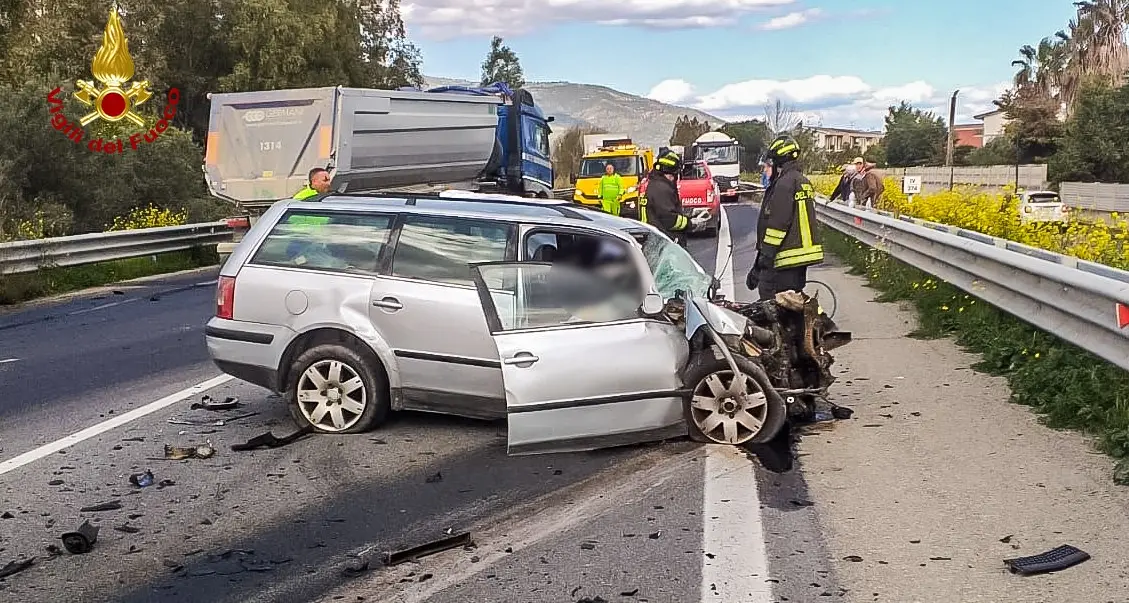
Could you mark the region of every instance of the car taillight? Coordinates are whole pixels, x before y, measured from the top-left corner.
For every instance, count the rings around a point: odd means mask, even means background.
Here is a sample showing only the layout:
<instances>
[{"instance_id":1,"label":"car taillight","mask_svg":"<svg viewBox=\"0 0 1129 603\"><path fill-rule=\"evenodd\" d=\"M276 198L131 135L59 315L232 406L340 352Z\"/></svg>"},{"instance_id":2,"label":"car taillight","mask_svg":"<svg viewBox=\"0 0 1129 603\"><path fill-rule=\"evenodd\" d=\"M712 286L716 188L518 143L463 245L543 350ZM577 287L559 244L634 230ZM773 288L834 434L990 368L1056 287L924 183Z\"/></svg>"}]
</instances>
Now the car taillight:
<instances>
[{"instance_id":1,"label":"car taillight","mask_svg":"<svg viewBox=\"0 0 1129 603\"><path fill-rule=\"evenodd\" d=\"M216 307L216 316L222 319L233 320L233 311L235 284L235 277L220 276L217 284Z\"/></svg>"}]
</instances>

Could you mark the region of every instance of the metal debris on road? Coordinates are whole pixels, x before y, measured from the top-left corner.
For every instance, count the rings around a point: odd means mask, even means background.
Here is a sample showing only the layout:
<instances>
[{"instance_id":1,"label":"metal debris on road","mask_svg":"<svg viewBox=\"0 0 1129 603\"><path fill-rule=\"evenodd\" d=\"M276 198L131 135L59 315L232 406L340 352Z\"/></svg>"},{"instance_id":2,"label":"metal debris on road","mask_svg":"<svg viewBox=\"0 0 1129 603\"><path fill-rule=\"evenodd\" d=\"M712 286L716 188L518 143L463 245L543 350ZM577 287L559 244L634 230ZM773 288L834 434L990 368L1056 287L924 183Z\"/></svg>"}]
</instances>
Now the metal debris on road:
<instances>
[{"instance_id":1,"label":"metal debris on road","mask_svg":"<svg viewBox=\"0 0 1129 603\"><path fill-rule=\"evenodd\" d=\"M133 474L128 478L131 484L137 487L146 487L152 485L154 481L154 477L151 470L147 470L143 473Z\"/></svg>"},{"instance_id":2,"label":"metal debris on road","mask_svg":"<svg viewBox=\"0 0 1129 603\"><path fill-rule=\"evenodd\" d=\"M119 499L80 508L80 512L96 512L118 510L123 507Z\"/></svg>"},{"instance_id":3,"label":"metal debris on road","mask_svg":"<svg viewBox=\"0 0 1129 603\"><path fill-rule=\"evenodd\" d=\"M37 558L33 557L25 560L18 560L10 562L0 569L0 579L6 578L30 568Z\"/></svg>"},{"instance_id":4,"label":"metal debris on road","mask_svg":"<svg viewBox=\"0 0 1129 603\"><path fill-rule=\"evenodd\" d=\"M425 557L455 548L474 545L470 531L439 539L414 547L393 552L386 553L384 560L385 565L392 566L408 561Z\"/></svg>"},{"instance_id":5,"label":"metal debris on road","mask_svg":"<svg viewBox=\"0 0 1129 603\"><path fill-rule=\"evenodd\" d=\"M306 426L291 434L280 438L275 436L269 431L254 437L242 444L236 444L231 446L231 450L236 451L250 451L261 447L272 448L276 448L288 445L299 440L312 433L312 426Z\"/></svg>"},{"instance_id":6,"label":"metal debris on road","mask_svg":"<svg viewBox=\"0 0 1129 603\"><path fill-rule=\"evenodd\" d=\"M235 409L243 406L239 401L238 397L228 397L219 402L216 401L208 395L204 395L199 402L191 404L190 409L194 410L199 409L211 411L221 411Z\"/></svg>"},{"instance_id":7,"label":"metal debris on road","mask_svg":"<svg viewBox=\"0 0 1129 603\"><path fill-rule=\"evenodd\" d=\"M217 420L193 420L177 418L171 418L166 421L171 424L193 426L214 427L221 427L229 423L242 419L258 415L260 413L252 412Z\"/></svg>"},{"instance_id":8,"label":"metal debris on road","mask_svg":"<svg viewBox=\"0 0 1129 603\"><path fill-rule=\"evenodd\" d=\"M64 547L69 552L73 554L84 554L91 551L95 542L99 531L99 527L91 525L88 521L84 521L82 525L75 531L62 534L61 539Z\"/></svg>"},{"instance_id":9,"label":"metal debris on road","mask_svg":"<svg viewBox=\"0 0 1129 603\"><path fill-rule=\"evenodd\" d=\"M202 459L206 459L212 457L216 452L214 448L209 445L200 445L192 447L183 447L173 446L166 444L164 447L164 458L170 460L182 460L191 458Z\"/></svg>"}]
</instances>

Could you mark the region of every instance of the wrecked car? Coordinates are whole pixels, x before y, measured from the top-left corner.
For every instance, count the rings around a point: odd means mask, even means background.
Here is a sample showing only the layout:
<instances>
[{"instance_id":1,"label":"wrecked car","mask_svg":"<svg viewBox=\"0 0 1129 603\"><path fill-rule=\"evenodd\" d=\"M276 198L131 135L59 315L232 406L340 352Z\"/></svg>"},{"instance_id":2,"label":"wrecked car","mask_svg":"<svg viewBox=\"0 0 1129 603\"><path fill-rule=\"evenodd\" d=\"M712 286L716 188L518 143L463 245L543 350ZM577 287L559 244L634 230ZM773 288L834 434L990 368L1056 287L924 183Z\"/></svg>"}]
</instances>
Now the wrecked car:
<instances>
[{"instance_id":1,"label":"wrecked car","mask_svg":"<svg viewBox=\"0 0 1129 603\"><path fill-rule=\"evenodd\" d=\"M279 393L299 426L325 433L358 433L381 425L393 410L415 410L489 419L507 418L510 454L585 450L690 435L702 440L736 444L769 440L789 416L812 412L832 383L830 350L847 340L804 294L783 294L776 300L743 304L719 298L718 281L699 266L685 250L648 225L559 202L496 196L329 195L317 201L281 201L272 206L247 234L220 270L215 314L205 329L209 353L221 371Z\"/></svg>"}]
</instances>

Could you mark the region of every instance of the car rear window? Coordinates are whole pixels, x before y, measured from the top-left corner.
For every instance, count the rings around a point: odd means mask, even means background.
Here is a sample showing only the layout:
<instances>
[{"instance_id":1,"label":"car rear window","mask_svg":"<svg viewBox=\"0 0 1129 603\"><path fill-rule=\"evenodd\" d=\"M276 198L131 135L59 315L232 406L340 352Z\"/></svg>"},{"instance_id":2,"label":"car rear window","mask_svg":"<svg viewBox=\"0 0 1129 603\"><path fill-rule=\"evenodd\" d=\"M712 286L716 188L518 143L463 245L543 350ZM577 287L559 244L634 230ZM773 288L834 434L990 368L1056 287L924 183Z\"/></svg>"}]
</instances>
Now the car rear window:
<instances>
[{"instance_id":1,"label":"car rear window","mask_svg":"<svg viewBox=\"0 0 1129 603\"><path fill-rule=\"evenodd\" d=\"M412 278L444 283L474 286L469 263L491 261L502 261L506 259L514 229L511 225L486 221L418 216L408 216L400 233L393 258L392 274L399 277Z\"/></svg>"},{"instance_id":2,"label":"car rear window","mask_svg":"<svg viewBox=\"0 0 1129 603\"><path fill-rule=\"evenodd\" d=\"M1035 193L1028 196L1027 203L1058 203L1062 201L1057 194L1051 193Z\"/></svg>"},{"instance_id":3,"label":"car rear window","mask_svg":"<svg viewBox=\"0 0 1129 603\"><path fill-rule=\"evenodd\" d=\"M267 236L250 261L254 264L321 270L367 273L378 273L380 255L389 238L392 216L385 214L320 213L292 210L284 215Z\"/></svg>"}]
</instances>

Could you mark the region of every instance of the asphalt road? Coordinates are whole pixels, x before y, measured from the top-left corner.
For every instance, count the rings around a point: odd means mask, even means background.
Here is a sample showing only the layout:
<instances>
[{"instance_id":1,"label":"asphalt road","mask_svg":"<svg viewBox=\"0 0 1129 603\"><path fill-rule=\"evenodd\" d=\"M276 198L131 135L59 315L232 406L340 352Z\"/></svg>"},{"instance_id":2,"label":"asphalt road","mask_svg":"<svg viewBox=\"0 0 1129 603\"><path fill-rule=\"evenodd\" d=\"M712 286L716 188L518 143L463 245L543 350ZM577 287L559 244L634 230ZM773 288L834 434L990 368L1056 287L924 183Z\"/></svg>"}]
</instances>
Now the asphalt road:
<instances>
[{"instance_id":1,"label":"asphalt road","mask_svg":"<svg viewBox=\"0 0 1129 603\"><path fill-rule=\"evenodd\" d=\"M0 569L9 561L37 557L32 567L0 581L0 601L227 602L355 601L454 603L466 601L530 603L611 602L927 601L946 602L1126 601L1129 495L1109 483L1109 463L1077 436L1046 431L1024 409L1008 405L1006 387L967 369L974 361L948 343L907 339L913 317L896 307L872 302L873 292L831 262L812 273L831 285L839 299L837 319L857 340L837 353L837 400L857 409L855 418L796 433L798 454L698 446L682 441L590 453L509 457L505 451L505 425L407 413L370 435L310 437L278 449L234 453L229 446L269 430L280 437L294 429L283 407L263 389L221 377L208 361L200 332L213 307L213 272L158 279L0 314ZM718 239L691 239L689 249L739 299L751 296L742 286L751 255L756 208L727 205L726 229ZM1036 553L1065 541L1085 549L1094 559L1066 572L1027 579L1006 575L1001 558ZM470 530L476 545L384 568L380 554ZM93 553L80 556L49 551L85 519L101 527ZM208 443L218 452L210 459L163 460L163 446ZM239 397L243 408L219 413L189 408L202 395ZM160 486L133 487L128 476L149 469ZM82 512L82 507L119 500L121 509Z\"/></svg>"}]
</instances>

